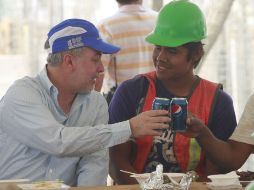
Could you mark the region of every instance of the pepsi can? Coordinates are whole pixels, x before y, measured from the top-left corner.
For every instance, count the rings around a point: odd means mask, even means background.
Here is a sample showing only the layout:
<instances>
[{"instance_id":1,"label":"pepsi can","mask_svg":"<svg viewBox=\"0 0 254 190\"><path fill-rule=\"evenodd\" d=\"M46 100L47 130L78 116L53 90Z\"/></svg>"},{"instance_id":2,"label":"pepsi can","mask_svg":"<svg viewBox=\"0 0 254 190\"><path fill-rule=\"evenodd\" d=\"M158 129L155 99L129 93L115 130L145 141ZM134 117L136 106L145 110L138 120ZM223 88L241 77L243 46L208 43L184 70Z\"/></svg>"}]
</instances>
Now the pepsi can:
<instances>
[{"instance_id":1,"label":"pepsi can","mask_svg":"<svg viewBox=\"0 0 254 190\"><path fill-rule=\"evenodd\" d=\"M170 104L171 124L172 130L174 131L178 131L182 132L186 131L186 127L187 111L188 102L186 98L180 98L174 97L176 98L172 98Z\"/></svg>"},{"instance_id":2,"label":"pepsi can","mask_svg":"<svg viewBox=\"0 0 254 190\"><path fill-rule=\"evenodd\" d=\"M163 98L155 97L154 101L153 99L152 109L155 110L169 110L170 104L170 100L166 98Z\"/></svg>"}]
</instances>

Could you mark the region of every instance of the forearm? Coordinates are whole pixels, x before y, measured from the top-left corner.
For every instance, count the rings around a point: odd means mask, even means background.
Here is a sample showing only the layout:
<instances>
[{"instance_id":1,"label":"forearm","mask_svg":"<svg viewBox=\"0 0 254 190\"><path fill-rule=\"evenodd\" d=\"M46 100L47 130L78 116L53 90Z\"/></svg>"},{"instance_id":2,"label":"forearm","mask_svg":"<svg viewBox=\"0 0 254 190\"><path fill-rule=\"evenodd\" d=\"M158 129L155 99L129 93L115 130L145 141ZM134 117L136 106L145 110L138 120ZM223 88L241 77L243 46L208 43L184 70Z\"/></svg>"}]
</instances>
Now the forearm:
<instances>
[{"instance_id":1,"label":"forearm","mask_svg":"<svg viewBox=\"0 0 254 190\"><path fill-rule=\"evenodd\" d=\"M128 121L117 124L108 125L104 125L77 127L66 127L54 121L42 120L46 122L30 121L24 122L23 120L18 122L17 117L14 119L9 119L5 121L2 125L3 131L13 138L25 145L31 148L47 153L51 155L64 156L80 156L86 154L92 153L99 150L112 146L116 144L125 142L129 138L131 134Z\"/></svg>"},{"instance_id":2,"label":"forearm","mask_svg":"<svg viewBox=\"0 0 254 190\"><path fill-rule=\"evenodd\" d=\"M132 164L131 164L135 156L135 151L133 145L131 141L129 141L127 142L110 148L110 174L111 176L117 184L136 184L137 182L134 178L130 177L130 174L126 174L120 171L121 170L123 170L131 172L136 173L135 169L133 168Z\"/></svg>"},{"instance_id":3,"label":"forearm","mask_svg":"<svg viewBox=\"0 0 254 190\"><path fill-rule=\"evenodd\" d=\"M115 182L116 183L119 185L136 184L138 183L135 178L129 176L132 174L127 174L120 171L120 169L131 172L136 173L135 169L134 169L130 163L120 164L119 164L116 166L111 163L110 166L110 175Z\"/></svg>"},{"instance_id":4,"label":"forearm","mask_svg":"<svg viewBox=\"0 0 254 190\"><path fill-rule=\"evenodd\" d=\"M98 151L92 154L86 155L82 157L77 166L77 168L76 172L78 175L77 185L80 186L99 186L106 185L106 183L108 172L108 166L109 162L108 153L107 149L103 149L105 150Z\"/></svg>"},{"instance_id":5,"label":"forearm","mask_svg":"<svg viewBox=\"0 0 254 190\"><path fill-rule=\"evenodd\" d=\"M203 131L201 135L200 135L196 138L198 142L202 148L205 152L208 159L215 163L220 169L220 172L226 172L240 168L242 164L243 164L245 160L245 156L239 155L238 149L232 141L227 141L227 142L217 139L208 128L204 130Z\"/></svg>"}]
</instances>

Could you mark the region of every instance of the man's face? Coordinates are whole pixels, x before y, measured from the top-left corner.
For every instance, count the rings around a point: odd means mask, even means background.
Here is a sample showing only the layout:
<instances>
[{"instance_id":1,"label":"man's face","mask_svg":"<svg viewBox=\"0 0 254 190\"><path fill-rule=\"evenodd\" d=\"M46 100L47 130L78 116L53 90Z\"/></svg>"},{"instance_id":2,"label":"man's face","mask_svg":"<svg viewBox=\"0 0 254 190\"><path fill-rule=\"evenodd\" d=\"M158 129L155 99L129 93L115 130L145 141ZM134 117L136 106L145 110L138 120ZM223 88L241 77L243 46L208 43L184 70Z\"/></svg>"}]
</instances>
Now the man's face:
<instances>
[{"instance_id":1,"label":"man's face","mask_svg":"<svg viewBox=\"0 0 254 190\"><path fill-rule=\"evenodd\" d=\"M193 63L187 58L188 56L188 49L182 46L174 48L168 47L159 46L155 46L153 53L153 59L156 70L157 75L160 80L172 80L183 77L185 76L193 73Z\"/></svg>"},{"instance_id":2,"label":"man's face","mask_svg":"<svg viewBox=\"0 0 254 190\"><path fill-rule=\"evenodd\" d=\"M83 48L80 54L79 55L75 55L73 59L74 68L72 78L73 78L73 82L74 90L79 93L85 93L90 91L94 88L95 82L98 77L100 72L104 72L104 68L101 61L101 53L93 49L89 48Z\"/></svg>"}]
</instances>

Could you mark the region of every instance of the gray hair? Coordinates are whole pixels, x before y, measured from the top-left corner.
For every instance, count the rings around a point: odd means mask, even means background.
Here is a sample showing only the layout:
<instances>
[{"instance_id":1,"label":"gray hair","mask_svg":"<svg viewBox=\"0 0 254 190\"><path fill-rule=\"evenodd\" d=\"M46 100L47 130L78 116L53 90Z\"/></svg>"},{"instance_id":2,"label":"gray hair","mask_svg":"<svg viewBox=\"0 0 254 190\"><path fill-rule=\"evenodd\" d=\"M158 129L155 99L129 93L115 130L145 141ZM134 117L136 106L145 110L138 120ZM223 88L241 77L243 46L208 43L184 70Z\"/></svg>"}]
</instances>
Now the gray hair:
<instances>
[{"instance_id":1,"label":"gray hair","mask_svg":"<svg viewBox=\"0 0 254 190\"><path fill-rule=\"evenodd\" d=\"M68 53L72 55L79 55L81 53L82 49L86 48L84 47L80 48L77 48L70 50L62 52L54 53L49 53L47 57L47 63L51 65L51 66L55 66L63 62L63 58L66 53ZM44 45L44 49L48 49L50 46L49 47L49 43L48 39L47 39Z\"/></svg>"}]
</instances>

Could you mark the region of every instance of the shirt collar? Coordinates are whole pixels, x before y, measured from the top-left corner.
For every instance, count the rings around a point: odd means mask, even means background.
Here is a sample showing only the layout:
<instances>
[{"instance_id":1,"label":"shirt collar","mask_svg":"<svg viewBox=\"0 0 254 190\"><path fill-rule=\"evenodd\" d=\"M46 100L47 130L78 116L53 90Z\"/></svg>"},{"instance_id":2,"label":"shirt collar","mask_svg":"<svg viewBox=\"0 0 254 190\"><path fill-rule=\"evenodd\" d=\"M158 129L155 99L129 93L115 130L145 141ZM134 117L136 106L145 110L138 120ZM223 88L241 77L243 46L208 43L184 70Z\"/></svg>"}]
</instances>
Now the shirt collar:
<instances>
[{"instance_id":1,"label":"shirt collar","mask_svg":"<svg viewBox=\"0 0 254 190\"><path fill-rule=\"evenodd\" d=\"M57 91L57 89L52 83L48 77L47 72L47 65L45 65L45 66L39 74L39 77L41 82L44 87L44 90L45 88L50 95L51 93L51 92L54 88L54 91Z\"/></svg>"},{"instance_id":2,"label":"shirt collar","mask_svg":"<svg viewBox=\"0 0 254 190\"><path fill-rule=\"evenodd\" d=\"M48 77L47 72L47 65L45 65L45 66L42 70L38 75L38 76L40 79L40 81L42 85L47 92L48 94L53 95L54 95L56 99L58 93L58 89L54 86ZM74 103L75 103L76 106L80 105L84 103L85 99L87 99L91 93L92 92L87 92L89 93L79 93L75 99Z\"/></svg>"},{"instance_id":3,"label":"shirt collar","mask_svg":"<svg viewBox=\"0 0 254 190\"><path fill-rule=\"evenodd\" d=\"M119 8L119 12L141 12L146 11L146 8L141 5L137 4L133 4L129 5L124 5L120 7Z\"/></svg>"}]
</instances>

